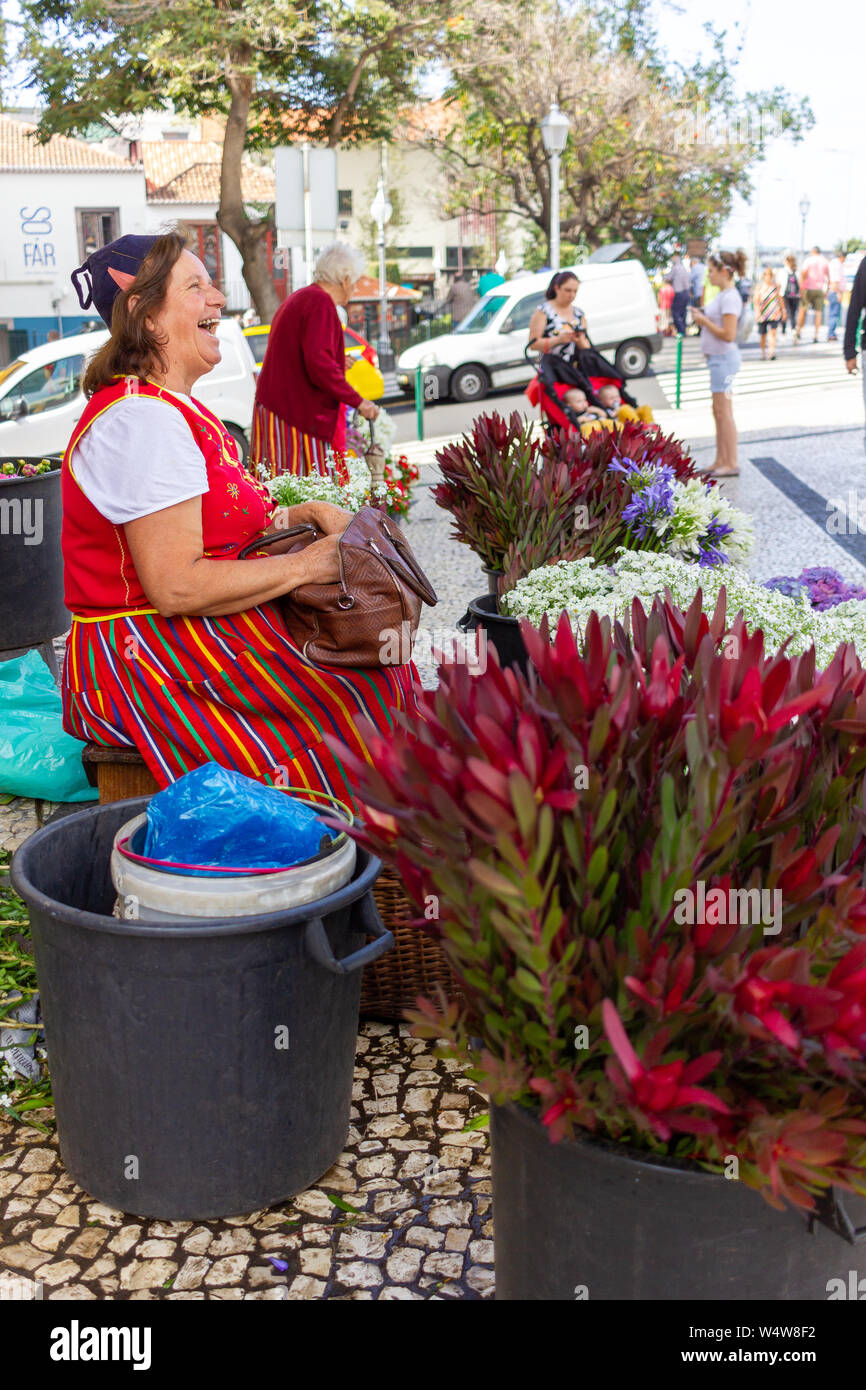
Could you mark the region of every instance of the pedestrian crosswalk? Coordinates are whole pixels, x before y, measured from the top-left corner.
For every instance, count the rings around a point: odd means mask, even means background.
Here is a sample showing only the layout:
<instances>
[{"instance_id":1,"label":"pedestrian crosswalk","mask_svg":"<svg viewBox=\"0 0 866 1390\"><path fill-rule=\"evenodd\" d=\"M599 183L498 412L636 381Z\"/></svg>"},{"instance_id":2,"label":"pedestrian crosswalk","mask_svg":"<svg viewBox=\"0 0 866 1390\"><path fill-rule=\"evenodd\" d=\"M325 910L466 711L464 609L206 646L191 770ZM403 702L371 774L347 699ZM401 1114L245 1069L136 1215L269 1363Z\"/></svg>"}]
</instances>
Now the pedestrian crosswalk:
<instances>
[{"instance_id":1,"label":"pedestrian crosswalk","mask_svg":"<svg viewBox=\"0 0 866 1390\"><path fill-rule=\"evenodd\" d=\"M747 347L743 353L742 366L734 379L734 398L780 391L799 391L840 384L848 379L841 351L808 352L786 346L777 350L776 360L761 360L754 347ZM711 395L708 369L702 360L699 365L691 362L682 371L681 406L699 403L709 403ZM672 408L676 403L676 370L656 371L656 380Z\"/></svg>"}]
</instances>

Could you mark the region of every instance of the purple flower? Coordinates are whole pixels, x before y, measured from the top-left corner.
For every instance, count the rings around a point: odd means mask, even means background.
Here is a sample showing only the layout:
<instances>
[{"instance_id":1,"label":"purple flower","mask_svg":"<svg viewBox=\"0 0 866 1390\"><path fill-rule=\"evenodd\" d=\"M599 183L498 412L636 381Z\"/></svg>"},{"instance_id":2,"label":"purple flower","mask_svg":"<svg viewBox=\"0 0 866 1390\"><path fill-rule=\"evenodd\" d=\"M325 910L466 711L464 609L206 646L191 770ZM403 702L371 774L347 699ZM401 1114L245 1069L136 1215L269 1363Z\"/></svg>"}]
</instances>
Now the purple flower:
<instances>
[{"instance_id":1,"label":"purple flower","mask_svg":"<svg viewBox=\"0 0 866 1390\"><path fill-rule=\"evenodd\" d=\"M765 582L764 587L791 597L797 597L806 595L807 589L800 579L789 576L779 576Z\"/></svg>"},{"instance_id":2,"label":"purple flower","mask_svg":"<svg viewBox=\"0 0 866 1390\"><path fill-rule=\"evenodd\" d=\"M268 1256L267 1258L277 1271L284 1272L288 1270L288 1262L273 1256Z\"/></svg>"}]
</instances>

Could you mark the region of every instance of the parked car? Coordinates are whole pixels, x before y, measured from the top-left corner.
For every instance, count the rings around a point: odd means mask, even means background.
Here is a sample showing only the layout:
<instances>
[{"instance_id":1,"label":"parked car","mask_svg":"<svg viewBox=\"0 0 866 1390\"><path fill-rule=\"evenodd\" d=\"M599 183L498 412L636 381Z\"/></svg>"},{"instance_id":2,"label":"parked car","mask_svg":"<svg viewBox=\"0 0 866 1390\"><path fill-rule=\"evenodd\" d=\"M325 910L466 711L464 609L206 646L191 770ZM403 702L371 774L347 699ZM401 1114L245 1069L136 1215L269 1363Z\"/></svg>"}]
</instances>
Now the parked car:
<instances>
[{"instance_id":1,"label":"parked car","mask_svg":"<svg viewBox=\"0 0 866 1390\"><path fill-rule=\"evenodd\" d=\"M525 356L530 318L543 301L550 274L546 272L505 281L487 293L452 332L412 346L400 355L397 365L397 382L407 395L414 391L415 370L420 364L426 378L436 377L439 397L450 395L460 401L480 401L491 388L523 384L531 378L534 368ZM656 299L645 270L637 259L609 263L587 264L572 267L580 281L576 304L584 311L594 347L612 354L619 370L629 378L645 374L652 355L663 346Z\"/></svg>"},{"instance_id":2,"label":"parked car","mask_svg":"<svg viewBox=\"0 0 866 1390\"><path fill-rule=\"evenodd\" d=\"M0 372L0 456L22 457L63 453L87 402L80 385L87 360L108 340L108 329L63 338L29 350ZM254 357L239 325L234 319L222 318L217 332L222 354L221 361L195 384L195 397L221 419L235 439L245 460L248 453L247 431L251 428L255 390Z\"/></svg>"},{"instance_id":3,"label":"parked car","mask_svg":"<svg viewBox=\"0 0 866 1390\"><path fill-rule=\"evenodd\" d=\"M384 379L379 371L377 353L367 339L345 324L343 328L347 379L366 399L377 400L384 394ZM252 326L243 330L248 339L256 361L256 375L260 371L268 341L270 324ZM358 368L362 361L366 366Z\"/></svg>"}]
</instances>

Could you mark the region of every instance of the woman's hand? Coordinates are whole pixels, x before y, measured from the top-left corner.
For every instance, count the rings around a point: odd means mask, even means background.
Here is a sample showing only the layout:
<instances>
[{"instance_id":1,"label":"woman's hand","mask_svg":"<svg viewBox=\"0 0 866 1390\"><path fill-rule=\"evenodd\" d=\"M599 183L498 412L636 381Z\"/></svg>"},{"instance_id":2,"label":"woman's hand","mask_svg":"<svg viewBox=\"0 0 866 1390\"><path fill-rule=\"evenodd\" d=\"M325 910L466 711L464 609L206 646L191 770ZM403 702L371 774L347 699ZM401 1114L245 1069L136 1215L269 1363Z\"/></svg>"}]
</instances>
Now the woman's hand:
<instances>
[{"instance_id":1,"label":"woman's hand","mask_svg":"<svg viewBox=\"0 0 866 1390\"><path fill-rule=\"evenodd\" d=\"M340 579L338 535L330 534L306 546L301 552L286 558L286 564L292 564L289 581L284 592L290 593L298 586L309 583L334 583Z\"/></svg>"},{"instance_id":2,"label":"woman's hand","mask_svg":"<svg viewBox=\"0 0 866 1390\"><path fill-rule=\"evenodd\" d=\"M366 419L371 421L375 421L379 413L379 408L374 402L367 400L362 400L360 404L357 408L360 414Z\"/></svg>"},{"instance_id":3,"label":"woman's hand","mask_svg":"<svg viewBox=\"0 0 866 1390\"><path fill-rule=\"evenodd\" d=\"M288 514L287 527L308 523L312 524L324 535L342 535L352 518L352 513L338 506L322 501L312 501L304 504L296 504L286 510Z\"/></svg>"},{"instance_id":4,"label":"woman's hand","mask_svg":"<svg viewBox=\"0 0 866 1390\"><path fill-rule=\"evenodd\" d=\"M702 327L707 321L707 317L702 310L692 307L692 317L695 324Z\"/></svg>"}]
</instances>

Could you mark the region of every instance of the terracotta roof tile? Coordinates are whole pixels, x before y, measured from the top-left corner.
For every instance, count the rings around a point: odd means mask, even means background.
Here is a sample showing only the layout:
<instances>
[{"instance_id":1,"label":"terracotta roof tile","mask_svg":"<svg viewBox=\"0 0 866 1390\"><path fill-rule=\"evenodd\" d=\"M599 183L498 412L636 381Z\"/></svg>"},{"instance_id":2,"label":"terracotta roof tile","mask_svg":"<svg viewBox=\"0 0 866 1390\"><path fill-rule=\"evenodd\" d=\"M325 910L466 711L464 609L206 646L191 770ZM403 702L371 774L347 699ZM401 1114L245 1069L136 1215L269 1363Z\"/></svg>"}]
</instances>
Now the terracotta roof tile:
<instances>
[{"instance_id":1,"label":"terracotta roof tile","mask_svg":"<svg viewBox=\"0 0 866 1390\"><path fill-rule=\"evenodd\" d=\"M44 144L39 144L34 137L37 126L0 114L0 170L7 171L29 170L58 171L73 169L97 169L119 171L139 171L137 165L122 157L87 142L55 134Z\"/></svg>"},{"instance_id":2,"label":"terracotta roof tile","mask_svg":"<svg viewBox=\"0 0 866 1390\"><path fill-rule=\"evenodd\" d=\"M156 203L218 204L220 199L220 168L222 152L220 144L214 141L169 141L143 141L140 146L146 179L148 202ZM275 195L274 175L272 170L244 161L242 176L242 196L249 202L272 202Z\"/></svg>"}]
</instances>

